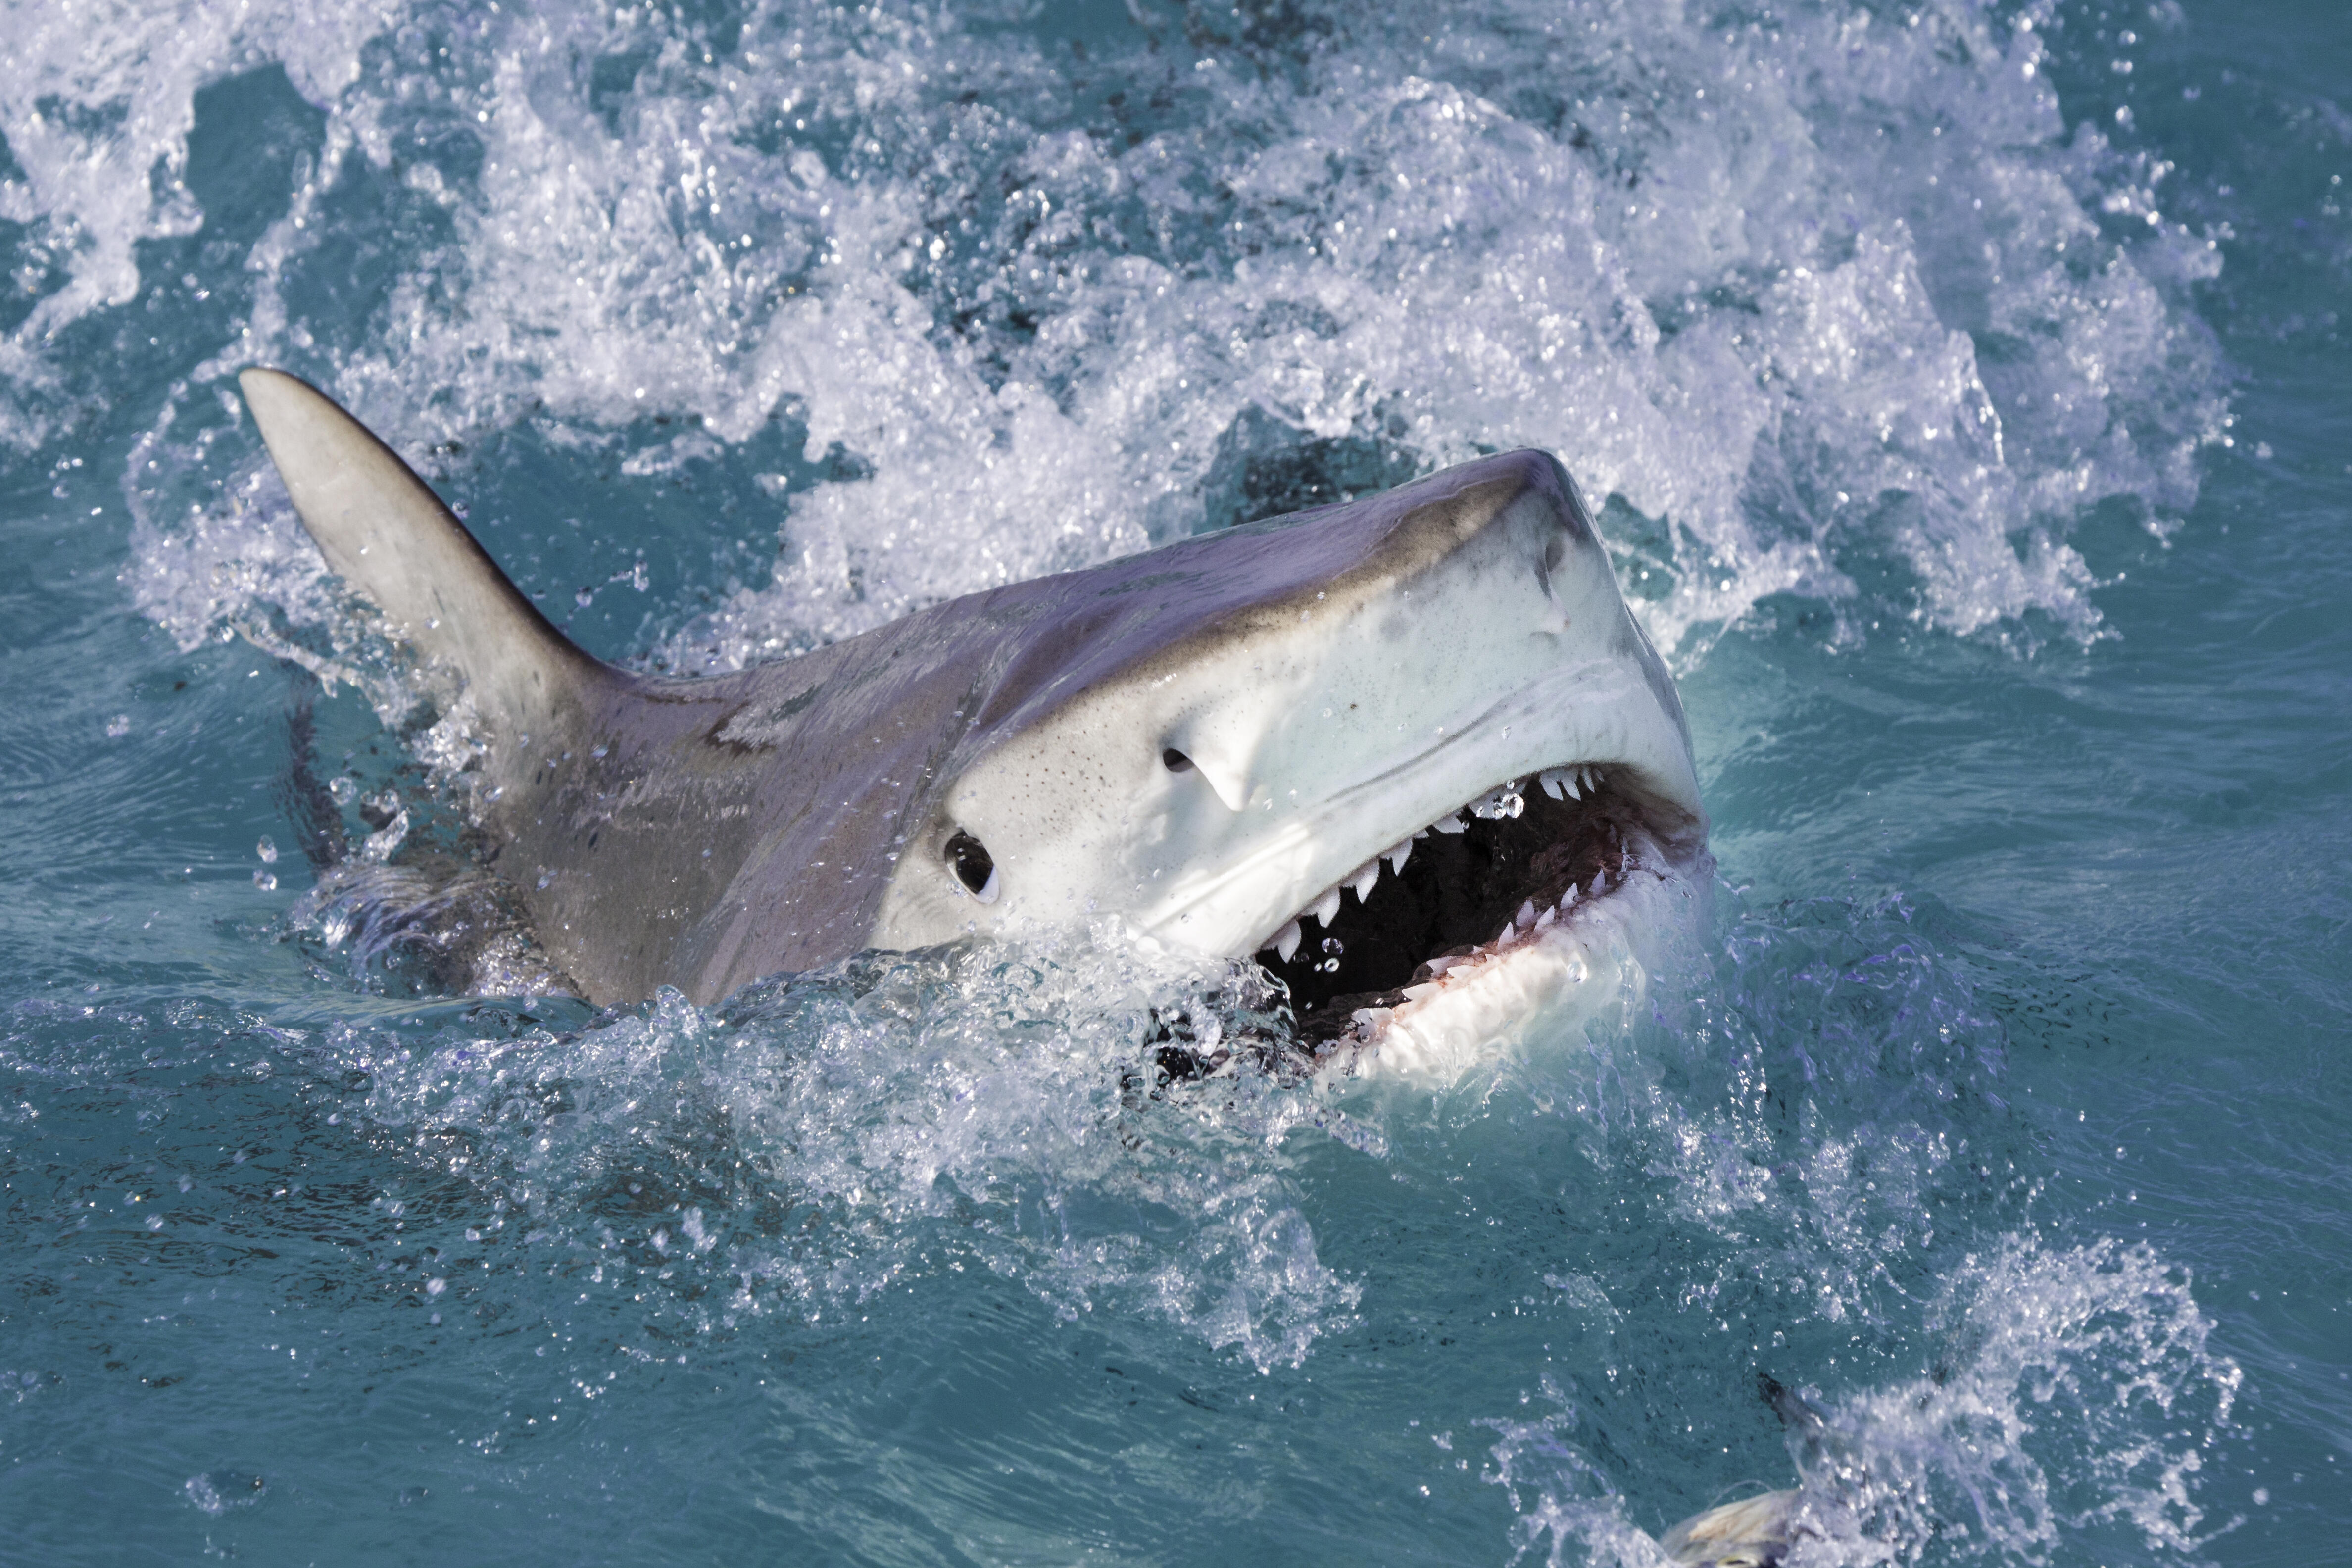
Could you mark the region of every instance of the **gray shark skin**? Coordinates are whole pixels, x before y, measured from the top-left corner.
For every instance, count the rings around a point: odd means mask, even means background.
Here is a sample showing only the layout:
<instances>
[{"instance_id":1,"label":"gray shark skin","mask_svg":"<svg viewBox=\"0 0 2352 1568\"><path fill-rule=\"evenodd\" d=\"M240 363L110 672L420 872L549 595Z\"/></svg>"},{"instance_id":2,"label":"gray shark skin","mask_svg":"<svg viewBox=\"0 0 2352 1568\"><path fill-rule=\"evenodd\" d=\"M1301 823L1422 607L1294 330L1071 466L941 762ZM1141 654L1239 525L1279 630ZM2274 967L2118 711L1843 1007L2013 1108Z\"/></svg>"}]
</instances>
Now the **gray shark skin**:
<instances>
[{"instance_id":1,"label":"gray shark skin","mask_svg":"<svg viewBox=\"0 0 2352 1568\"><path fill-rule=\"evenodd\" d=\"M1298 947L1301 919L1334 922L1343 880L1361 904L1383 873L1401 885L1415 843L1431 858L1454 852L1465 803L1505 828L1526 809L1601 812L1617 845L1559 909L1607 902L1608 879L1703 853L1706 825L1673 681L1625 607L1587 511L1558 461L1535 451L1486 458L1363 500L1202 536L1097 567L971 595L801 657L718 678L659 679L605 666L575 647L521 595L428 487L330 398L290 374L254 368L240 384L298 512L333 571L380 611L391 635L452 678L481 749L475 806L546 951L594 1003L634 1003L667 985L707 1005L749 982L875 948L906 949L1110 914L1162 944L1216 957ZM1517 924L1470 956L1480 963L1544 934Z\"/></svg>"}]
</instances>

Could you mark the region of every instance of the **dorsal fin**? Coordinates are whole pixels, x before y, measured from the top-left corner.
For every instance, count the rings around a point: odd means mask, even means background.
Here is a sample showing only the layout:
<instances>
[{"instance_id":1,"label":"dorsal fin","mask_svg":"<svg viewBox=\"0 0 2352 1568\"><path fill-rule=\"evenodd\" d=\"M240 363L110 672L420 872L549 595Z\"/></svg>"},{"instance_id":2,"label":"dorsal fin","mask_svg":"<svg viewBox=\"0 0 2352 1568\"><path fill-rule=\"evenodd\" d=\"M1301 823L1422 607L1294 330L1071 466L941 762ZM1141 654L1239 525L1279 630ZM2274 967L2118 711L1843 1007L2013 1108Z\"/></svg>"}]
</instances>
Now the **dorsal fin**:
<instances>
[{"instance_id":1,"label":"dorsal fin","mask_svg":"<svg viewBox=\"0 0 2352 1568\"><path fill-rule=\"evenodd\" d=\"M549 731L581 710L589 689L620 677L572 644L517 589L433 490L393 451L323 393L285 372L256 367L241 373L240 387L298 512L333 571L376 605L397 637L414 647L424 659L452 668L465 684L483 729L493 742Z\"/></svg>"}]
</instances>

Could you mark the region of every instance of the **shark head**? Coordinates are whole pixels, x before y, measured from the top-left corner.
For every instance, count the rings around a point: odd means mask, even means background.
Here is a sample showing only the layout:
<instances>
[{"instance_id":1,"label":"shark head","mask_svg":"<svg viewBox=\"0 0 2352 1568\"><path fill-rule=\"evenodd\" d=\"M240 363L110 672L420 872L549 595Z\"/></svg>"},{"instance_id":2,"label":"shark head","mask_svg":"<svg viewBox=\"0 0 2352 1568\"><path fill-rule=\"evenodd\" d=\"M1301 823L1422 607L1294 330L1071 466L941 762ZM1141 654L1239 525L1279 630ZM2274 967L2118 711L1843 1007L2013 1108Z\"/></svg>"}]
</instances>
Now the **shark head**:
<instances>
[{"instance_id":1,"label":"shark head","mask_svg":"<svg viewBox=\"0 0 2352 1568\"><path fill-rule=\"evenodd\" d=\"M876 948L906 949L1106 921L1166 950L1264 963L1288 986L1303 1037L1401 1070L1445 1068L1643 975L1642 938L1697 887L1706 837L1686 728L1670 677L1625 605L1588 511L1559 462L1535 451L1485 458L1381 494L955 600L799 658L699 681L654 679L602 665L563 639L407 467L316 389L278 372L250 371L243 385L299 512L329 560L427 667L440 667L477 742L471 795L497 869L513 884L551 957L594 1001L632 1002L670 984L708 1004L751 981Z\"/></svg>"},{"instance_id":2,"label":"shark head","mask_svg":"<svg viewBox=\"0 0 2352 1568\"><path fill-rule=\"evenodd\" d=\"M971 758L944 783L880 903L874 939L895 948L1109 912L1164 946L1215 956L1257 956L1286 981L1310 1038L1386 1039L1391 1057L1433 1059L1536 1023L1657 911L1632 910L1694 867L1706 834L1685 722L1669 674L1626 605L1589 513L1561 465L1544 453L1516 452L1475 461L1372 498L1237 529L1115 564L1096 586L1115 599L1148 580L1171 614L1095 616L1051 639L1061 680L976 720Z\"/></svg>"}]
</instances>

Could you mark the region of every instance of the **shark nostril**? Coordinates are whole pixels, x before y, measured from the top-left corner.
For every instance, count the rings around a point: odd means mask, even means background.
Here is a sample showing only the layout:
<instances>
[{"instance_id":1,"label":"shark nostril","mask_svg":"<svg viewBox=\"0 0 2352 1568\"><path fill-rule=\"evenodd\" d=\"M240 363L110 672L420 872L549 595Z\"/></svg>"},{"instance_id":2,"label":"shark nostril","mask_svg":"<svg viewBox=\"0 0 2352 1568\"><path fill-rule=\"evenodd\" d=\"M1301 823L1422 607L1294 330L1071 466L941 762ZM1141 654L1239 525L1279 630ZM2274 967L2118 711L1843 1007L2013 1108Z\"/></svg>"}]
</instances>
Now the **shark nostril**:
<instances>
[{"instance_id":1,"label":"shark nostril","mask_svg":"<svg viewBox=\"0 0 2352 1568\"><path fill-rule=\"evenodd\" d=\"M992 858L985 847L969 833L959 829L946 843L942 855L962 886L982 903L993 903L1001 890Z\"/></svg>"},{"instance_id":2,"label":"shark nostril","mask_svg":"<svg viewBox=\"0 0 2352 1568\"><path fill-rule=\"evenodd\" d=\"M1163 750L1160 759L1170 773L1180 773L1192 771L1194 765L1191 759L1180 751L1171 748Z\"/></svg>"}]
</instances>

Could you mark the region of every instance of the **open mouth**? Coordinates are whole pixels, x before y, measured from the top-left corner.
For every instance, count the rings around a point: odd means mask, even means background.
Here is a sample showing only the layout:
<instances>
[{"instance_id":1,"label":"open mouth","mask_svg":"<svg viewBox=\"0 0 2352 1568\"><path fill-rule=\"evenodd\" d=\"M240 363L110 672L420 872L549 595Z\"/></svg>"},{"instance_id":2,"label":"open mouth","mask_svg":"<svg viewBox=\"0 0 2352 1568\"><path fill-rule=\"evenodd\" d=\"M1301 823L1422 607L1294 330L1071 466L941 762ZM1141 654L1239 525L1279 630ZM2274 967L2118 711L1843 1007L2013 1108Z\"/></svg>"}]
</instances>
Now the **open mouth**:
<instances>
[{"instance_id":1,"label":"open mouth","mask_svg":"<svg viewBox=\"0 0 2352 1568\"><path fill-rule=\"evenodd\" d=\"M1352 1034L1354 1014L1365 1008L1396 1008L1430 994L1451 972L1473 968L1507 952L1622 886L1629 874L1659 851L1640 804L1598 763L1551 768L1534 777L1506 783L1411 837L1325 892L1268 940L1257 960L1288 986L1301 1043L1311 1047Z\"/></svg>"}]
</instances>

